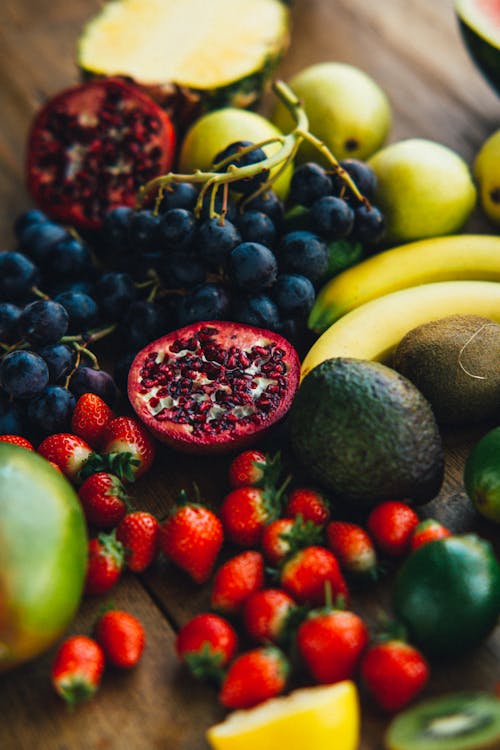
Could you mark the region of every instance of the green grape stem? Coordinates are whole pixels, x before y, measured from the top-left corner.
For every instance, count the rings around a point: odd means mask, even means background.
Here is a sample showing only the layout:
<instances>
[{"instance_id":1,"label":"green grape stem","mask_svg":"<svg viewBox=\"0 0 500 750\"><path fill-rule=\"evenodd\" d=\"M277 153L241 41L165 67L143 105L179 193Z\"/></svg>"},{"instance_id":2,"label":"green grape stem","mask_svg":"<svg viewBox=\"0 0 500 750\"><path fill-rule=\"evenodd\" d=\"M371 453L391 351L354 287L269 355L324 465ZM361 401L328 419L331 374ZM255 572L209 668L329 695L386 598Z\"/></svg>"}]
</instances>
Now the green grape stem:
<instances>
[{"instance_id":1,"label":"green grape stem","mask_svg":"<svg viewBox=\"0 0 500 750\"><path fill-rule=\"evenodd\" d=\"M235 157L230 156L214 165L211 171L196 170L188 174L171 172L153 179L139 189L135 208L140 209L149 195L156 192L155 205L154 209L157 213L165 191L173 183L189 182L202 185L194 211L195 215L199 218L205 197L210 189L209 214L211 218L222 216L215 211L215 202L218 189L222 186L224 190L224 204L227 205L227 191L231 183L247 178L252 178L265 171L276 170L255 192L245 198L241 205L245 204L271 187L274 182L293 160L302 142L307 141L312 145L326 158L333 170L349 188L358 200L369 208L370 204L366 197L362 195L354 181L323 141L310 132L308 119L299 99L284 81L278 80L273 85L274 92L287 108L294 119L296 125L288 134L267 139L241 149L240 156L273 143L280 143L281 147L275 153L259 162L250 165L238 167L230 163L226 171L219 171ZM223 208L222 218L227 210Z\"/></svg>"}]
</instances>

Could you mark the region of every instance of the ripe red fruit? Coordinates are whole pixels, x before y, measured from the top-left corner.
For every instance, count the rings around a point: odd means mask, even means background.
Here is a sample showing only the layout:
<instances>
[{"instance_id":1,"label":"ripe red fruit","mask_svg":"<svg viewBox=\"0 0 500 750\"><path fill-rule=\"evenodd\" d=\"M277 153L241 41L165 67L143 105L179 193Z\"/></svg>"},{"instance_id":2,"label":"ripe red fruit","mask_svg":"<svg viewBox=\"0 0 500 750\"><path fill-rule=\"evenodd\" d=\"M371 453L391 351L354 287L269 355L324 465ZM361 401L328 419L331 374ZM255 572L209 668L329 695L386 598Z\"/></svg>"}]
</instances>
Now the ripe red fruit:
<instances>
[{"instance_id":1,"label":"ripe red fruit","mask_svg":"<svg viewBox=\"0 0 500 750\"><path fill-rule=\"evenodd\" d=\"M45 438L38 447L38 453L48 460L56 464L67 478L75 482L80 481L80 472L92 453L91 448L83 439L75 435L68 433L56 433Z\"/></svg>"},{"instance_id":2,"label":"ripe red fruit","mask_svg":"<svg viewBox=\"0 0 500 750\"><path fill-rule=\"evenodd\" d=\"M241 453L232 460L229 469L229 484L234 489L247 486L256 486L264 477L264 472L263 468L266 464L267 459L265 454L257 450L251 449Z\"/></svg>"},{"instance_id":3,"label":"ripe red fruit","mask_svg":"<svg viewBox=\"0 0 500 750\"><path fill-rule=\"evenodd\" d=\"M84 393L77 401L73 413L71 423L72 432L82 438L94 449L99 449L101 446L103 431L106 426L114 417L114 413L102 398L96 394L92 393Z\"/></svg>"},{"instance_id":4,"label":"ripe red fruit","mask_svg":"<svg viewBox=\"0 0 500 750\"><path fill-rule=\"evenodd\" d=\"M5 442L22 447L28 450L34 450L34 446L25 438L19 435L6 434L4 435L0 435L0 442Z\"/></svg>"},{"instance_id":5,"label":"ripe red fruit","mask_svg":"<svg viewBox=\"0 0 500 750\"><path fill-rule=\"evenodd\" d=\"M194 617L180 629L176 641L176 649L179 657L196 677L203 679L209 678L219 680L221 676L221 669L227 665L232 659L237 650L238 640L235 630L228 621L216 614L204 613Z\"/></svg>"},{"instance_id":6,"label":"ripe red fruit","mask_svg":"<svg viewBox=\"0 0 500 750\"><path fill-rule=\"evenodd\" d=\"M289 672L289 665L283 653L274 646L256 648L237 657L230 666L220 692L220 701L225 707L236 709L250 708L270 698L280 694L284 690Z\"/></svg>"},{"instance_id":7,"label":"ripe red fruit","mask_svg":"<svg viewBox=\"0 0 500 750\"><path fill-rule=\"evenodd\" d=\"M218 517L206 507L197 503L176 504L169 517L160 525L159 543L161 549L168 558L185 571L198 583L204 583L210 578L215 562L223 542L223 527Z\"/></svg>"},{"instance_id":8,"label":"ripe red fruit","mask_svg":"<svg viewBox=\"0 0 500 750\"><path fill-rule=\"evenodd\" d=\"M429 674L429 667L421 652L411 645L401 640L389 640L371 646L366 652L361 663L361 675L365 684L379 706L384 710L390 712L398 711L408 704L421 692L428 680Z\"/></svg>"},{"instance_id":9,"label":"ripe red fruit","mask_svg":"<svg viewBox=\"0 0 500 750\"><path fill-rule=\"evenodd\" d=\"M212 608L228 614L235 614L240 612L246 599L254 592L262 588L264 583L264 561L262 555L255 551L246 551L225 562L216 572L213 583L211 599Z\"/></svg>"},{"instance_id":10,"label":"ripe red fruit","mask_svg":"<svg viewBox=\"0 0 500 750\"><path fill-rule=\"evenodd\" d=\"M271 588L257 591L252 594L246 599L243 609L243 620L246 631L251 638L260 643L271 643L280 644L285 634L286 625L289 620L291 612L297 608L293 599L284 591L280 589Z\"/></svg>"},{"instance_id":11,"label":"ripe red fruit","mask_svg":"<svg viewBox=\"0 0 500 750\"><path fill-rule=\"evenodd\" d=\"M288 482L288 478L277 490L274 486L258 487L247 486L236 489L229 493L224 499L220 509L221 518L226 536L232 542L243 547L254 547L258 545L267 524L276 519L280 512L282 494Z\"/></svg>"},{"instance_id":12,"label":"ripe red fruit","mask_svg":"<svg viewBox=\"0 0 500 750\"><path fill-rule=\"evenodd\" d=\"M95 638L103 649L107 662L117 667L127 669L134 667L140 661L145 645L145 635L142 623L135 617L125 611L117 610L109 610L99 617L95 626Z\"/></svg>"},{"instance_id":13,"label":"ripe red fruit","mask_svg":"<svg viewBox=\"0 0 500 750\"><path fill-rule=\"evenodd\" d=\"M420 522L419 522L413 531L410 542L410 548L412 551L425 544L431 541L444 538L451 536L451 531L438 521L430 518Z\"/></svg>"},{"instance_id":14,"label":"ripe red fruit","mask_svg":"<svg viewBox=\"0 0 500 750\"><path fill-rule=\"evenodd\" d=\"M366 577L370 576L375 577L377 568L377 554L373 543L368 533L360 526L351 522L331 521L326 528L328 546L338 560L342 569L353 576Z\"/></svg>"},{"instance_id":15,"label":"ripe red fruit","mask_svg":"<svg viewBox=\"0 0 500 750\"><path fill-rule=\"evenodd\" d=\"M65 90L49 100L34 119L28 141L28 189L38 206L54 220L80 228L95 229L99 227L107 211L115 206L134 206L138 188L147 181L168 171L171 167L175 148L175 133L168 115L143 91L119 79L101 78Z\"/></svg>"},{"instance_id":16,"label":"ripe red fruit","mask_svg":"<svg viewBox=\"0 0 500 750\"><path fill-rule=\"evenodd\" d=\"M145 473L151 468L155 454L155 445L153 439L139 422L133 418L123 416L112 419L106 426L102 435L102 453L108 456L112 465L114 456L128 456L128 460L119 461L122 465L122 474L120 478L129 481L134 481Z\"/></svg>"},{"instance_id":17,"label":"ripe red fruit","mask_svg":"<svg viewBox=\"0 0 500 750\"><path fill-rule=\"evenodd\" d=\"M415 528L419 522L419 518L413 509L405 503L400 501L386 501L375 507L370 513L367 520L367 528L379 549L384 553L391 556L402 556L409 550L411 538Z\"/></svg>"},{"instance_id":18,"label":"ripe red fruit","mask_svg":"<svg viewBox=\"0 0 500 750\"><path fill-rule=\"evenodd\" d=\"M112 527L118 524L126 514L129 498L121 481L114 475L104 472L99 472L88 477L80 487L78 493L86 519L89 523L101 528Z\"/></svg>"},{"instance_id":19,"label":"ripe red fruit","mask_svg":"<svg viewBox=\"0 0 500 750\"><path fill-rule=\"evenodd\" d=\"M354 678L363 652L367 645L369 638L367 629L362 619L356 614L350 611L326 609L311 612L306 620L298 628L296 642L299 653L315 681L324 684Z\"/></svg>"},{"instance_id":20,"label":"ripe red fruit","mask_svg":"<svg viewBox=\"0 0 500 750\"><path fill-rule=\"evenodd\" d=\"M104 669L105 663L104 653L96 641L84 635L76 635L68 638L60 645L54 660L51 673L52 683L57 693L71 706L75 705L93 695L99 687Z\"/></svg>"},{"instance_id":21,"label":"ripe red fruit","mask_svg":"<svg viewBox=\"0 0 500 750\"><path fill-rule=\"evenodd\" d=\"M264 529L261 540L261 548L267 560L274 565L279 565L293 551L320 543L322 534L320 527L311 521L303 522L302 517L296 517L295 519L285 518L276 519L267 525Z\"/></svg>"},{"instance_id":22,"label":"ripe red fruit","mask_svg":"<svg viewBox=\"0 0 500 750\"><path fill-rule=\"evenodd\" d=\"M128 569L134 572L142 572L147 569L155 557L158 550L160 527L158 520L150 513L143 511L134 511L126 515L116 528L116 537L123 545L125 552L125 559Z\"/></svg>"},{"instance_id":23,"label":"ripe red fruit","mask_svg":"<svg viewBox=\"0 0 500 750\"><path fill-rule=\"evenodd\" d=\"M348 589L343 577L337 560L333 554L325 548L320 546L310 546L298 551L284 563L280 575L281 586L299 603L306 603L319 606L325 603L325 587L329 586L333 602L340 595L347 605L349 597Z\"/></svg>"},{"instance_id":24,"label":"ripe red fruit","mask_svg":"<svg viewBox=\"0 0 500 750\"><path fill-rule=\"evenodd\" d=\"M323 526L327 523L330 517L330 509L329 504L325 496L316 489L305 487L301 487L293 490L290 494L284 510L284 516L291 518L301 515L304 521L310 521L318 525Z\"/></svg>"},{"instance_id":25,"label":"ripe red fruit","mask_svg":"<svg viewBox=\"0 0 500 750\"><path fill-rule=\"evenodd\" d=\"M116 539L115 532L109 534L101 533L95 538L88 541L88 563L85 587L85 594L101 594L107 592L118 582L124 566L124 552L123 545Z\"/></svg>"},{"instance_id":26,"label":"ripe red fruit","mask_svg":"<svg viewBox=\"0 0 500 750\"><path fill-rule=\"evenodd\" d=\"M225 453L241 449L263 435L273 425L284 417L290 406L299 383L300 362L296 351L288 341L276 333L233 322L219 320L195 323L173 332L146 346L136 357L131 366L128 381L128 393L131 404L138 416L157 438L176 449L192 453ZM265 390L260 387L264 378L266 382ZM160 408L163 397L166 405Z\"/></svg>"}]
</instances>

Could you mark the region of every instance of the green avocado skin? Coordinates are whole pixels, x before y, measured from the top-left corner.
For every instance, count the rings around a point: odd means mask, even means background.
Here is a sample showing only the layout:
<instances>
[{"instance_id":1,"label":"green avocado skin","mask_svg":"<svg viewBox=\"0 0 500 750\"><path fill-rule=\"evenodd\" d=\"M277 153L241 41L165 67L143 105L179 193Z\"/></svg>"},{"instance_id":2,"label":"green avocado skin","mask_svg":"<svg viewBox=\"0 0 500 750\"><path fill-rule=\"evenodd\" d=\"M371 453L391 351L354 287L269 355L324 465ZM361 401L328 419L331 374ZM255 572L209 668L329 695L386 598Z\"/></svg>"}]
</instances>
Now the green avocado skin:
<instances>
[{"instance_id":1,"label":"green avocado skin","mask_svg":"<svg viewBox=\"0 0 500 750\"><path fill-rule=\"evenodd\" d=\"M485 39L470 26L465 19L458 17L459 26L463 39L472 58L484 76L495 90L500 94L500 49L492 43Z\"/></svg>"},{"instance_id":2,"label":"green avocado skin","mask_svg":"<svg viewBox=\"0 0 500 750\"><path fill-rule=\"evenodd\" d=\"M465 463L464 472L464 484L468 495L479 513L490 520L500 523L500 427L491 430L476 443Z\"/></svg>"},{"instance_id":3,"label":"green avocado skin","mask_svg":"<svg viewBox=\"0 0 500 750\"><path fill-rule=\"evenodd\" d=\"M475 535L453 536L427 543L410 554L402 566L396 578L394 590L394 607L396 615L408 629L409 639L430 656L440 658L458 656L478 645L494 629L500 614L500 568L490 543Z\"/></svg>"},{"instance_id":4,"label":"green avocado skin","mask_svg":"<svg viewBox=\"0 0 500 750\"><path fill-rule=\"evenodd\" d=\"M294 455L309 476L340 500L370 507L386 499L403 499L410 503L426 503L438 493L443 477L443 451L439 431L429 403L410 381L392 369L379 363L351 358L333 358L323 362L311 371L302 382L290 410L289 421L290 444Z\"/></svg>"}]
</instances>

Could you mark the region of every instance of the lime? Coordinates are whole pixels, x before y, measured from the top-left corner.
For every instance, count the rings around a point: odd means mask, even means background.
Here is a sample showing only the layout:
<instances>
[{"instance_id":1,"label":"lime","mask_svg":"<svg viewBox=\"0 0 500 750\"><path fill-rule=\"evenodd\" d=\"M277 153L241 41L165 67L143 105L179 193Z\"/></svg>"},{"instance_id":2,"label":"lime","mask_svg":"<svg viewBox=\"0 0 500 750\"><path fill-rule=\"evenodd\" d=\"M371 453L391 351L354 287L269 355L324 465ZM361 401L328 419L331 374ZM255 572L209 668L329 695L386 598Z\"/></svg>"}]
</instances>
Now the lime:
<instances>
[{"instance_id":1,"label":"lime","mask_svg":"<svg viewBox=\"0 0 500 750\"><path fill-rule=\"evenodd\" d=\"M43 458L34 452L2 442L0 449L0 671L5 671L40 654L60 636L73 617L79 604L83 588L87 558L87 541L85 520L77 496L69 482Z\"/></svg>"},{"instance_id":2,"label":"lime","mask_svg":"<svg viewBox=\"0 0 500 750\"><path fill-rule=\"evenodd\" d=\"M466 461L464 471L464 482L466 490L476 509L483 517L500 524L500 426L490 431L477 442Z\"/></svg>"}]
</instances>

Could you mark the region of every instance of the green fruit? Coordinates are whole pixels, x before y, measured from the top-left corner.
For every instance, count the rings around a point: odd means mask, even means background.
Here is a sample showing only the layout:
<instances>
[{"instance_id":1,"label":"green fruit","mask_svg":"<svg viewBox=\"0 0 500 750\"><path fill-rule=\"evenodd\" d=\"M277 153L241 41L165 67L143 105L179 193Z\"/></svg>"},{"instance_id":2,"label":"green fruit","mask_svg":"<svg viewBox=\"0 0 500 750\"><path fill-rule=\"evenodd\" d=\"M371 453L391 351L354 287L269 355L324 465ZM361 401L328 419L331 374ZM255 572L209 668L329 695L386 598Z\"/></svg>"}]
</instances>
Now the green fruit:
<instances>
[{"instance_id":1,"label":"green fruit","mask_svg":"<svg viewBox=\"0 0 500 750\"><path fill-rule=\"evenodd\" d=\"M443 474L443 456L440 436L431 408L420 392L405 378L390 368L376 362L347 358L332 358L324 361L309 372L300 385L289 414L290 442L295 457L312 479L331 492L338 499L358 505L369 506L390 498L416 502L427 502L439 492Z\"/></svg>"},{"instance_id":2,"label":"green fruit","mask_svg":"<svg viewBox=\"0 0 500 750\"><path fill-rule=\"evenodd\" d=\"M484 142L475 159L473 167L473 172L479 188L479 198L482 209L490 220L496 224L500 225L500 128Z\"/></svg>"},{"instance_id":3,"label":"green fruit","mask_svg":"<svg viewBox=\"0 0 500 750\"><path fill-rule=\"evenodd\" d=\"M464 482L466 491L478 513L490 520L500 524L500 426L490 431L477 442L466 461L464 471Z\"/></svg>"},{"instance_id":4,"label":"green fruit","mask_svg":"<svg viewBox=\"0 0 500 750\"><path fill-rule=\"evenodd\" d=\"M216 155L227 146L236 141L247 140L255 143L272 138L278 138L283 135L272 123L259 114L241 109L228 107L211 112L198 119L188 131L181 145L179 160L179 172L190 173L198 169L205 171L210 168ZM273 188L280 198L284 199L287 195L292 174L293 168L291 163L273 184ZM267 157L276 153L282 147L278 141L263 147ZM275 175L280 166L270 173Z\"/></svg>"},{"instance_id":5,"label":"green fruit","mask_svg":"<svg viewBox=\"0 0 500 750\"><path fill-rule=\"evenodd\" d=\"M408 139L392 144L375 154L368 162L376 174L378 182L373 202L383 211L386 222L386 238L392 242L402 242L455 233L464 225L475 205L476 191L467 165L461 157L450 149L438 143L424 139Z\"/></svg>"},{"instance_id":6,"label":"green fruit","mask_svg":"<svg viewBox=\"0 0 500 750\"><path fill-rule=\"evenodd\" d=\"M414 383L431 404L439 424L455 425L480 423L500 416L500 325L492 320L474 315L456 315L435 320L412 329L403 338L396 349L392 364L394 368Z\"/></svg>"},{"instance_id":7,"label":"green fruit","mask_svg":"<svg viewBox=\"0 0 500 750\"><path fill-rule=\"evenodd\" d=\"M410 554L401 567L395 582L394 601L396 615L408 629L409 639L430 656L439 657L457 656L478 645L495 628L500 612L500 568L490 543L471 534L460 536L453 536L427 543Z\"/></svg>"},{"instance_id":8,"label":"green fruit","mask_svg":"<svg viewBox=\"0 0 500 750\"><path fill-rule=\"evenodd\" d=\"M2 442L0 449L0 671L5 671L38 655L59 638L76 613L83 589L87 559L87 544L86 527L80 503L70 483L44 459L36 453Z\"/></svg>"},{"instance_id":9,"label":"green fruit","mask_svg":"<svg viewBox=\"0 0 500 750\"><path fill-rule=\"evenodd\" d=\"M500 9L498 3L481 0L455 0L455 6L461 33L471 56L489 83L500 93Z\"/></svg>"},{"instance_id":10,"label":"green fruit","mask_svg":"<svg viewBox=\"0 0 500 750\"><path fill-rule=\"evenodd\" d=\"M401 712L391 721L384 738L384 745L387 750L492 750L500 746L500 700L492 694L460 692L453 693L422 701Z\"/></svg>"},{"instance_id":11,"label":"green fruit","mask_svg":"<svg viewBox=\"0 0 500 750\"><path fill-rule=\"evenodd\" d=\"M311 132L325 143L337 159L352 158L365 159L379 149L385 141L391 125L391 115L390 106L386 95L374 80L358 68L343 63L329 62L310 66L300 72L289 81L290 87L302 102L308 118ZM294 124L290 114L282 103L278 103L272 115L273 121L282 132L289 132ZM315 147L305 142L300 148L297 160L301 162L323 160Z\"/></svg>"},{"instance_id":12,"label":"green fruit","mask_svg":"<svg viewBox=\"0 0 500 750\"><path fill-rule=\"evenodd\" d=\"M289 9L279 0L171 0L112 0L85 26L78 43L78 63L86 75L124 75L146 88L151 95L185 115L186 110L192 113L223 106L249 106L258 100L289 44ZM176 99L185 102L184 108Z\"/></svg>"}]
</instances>

